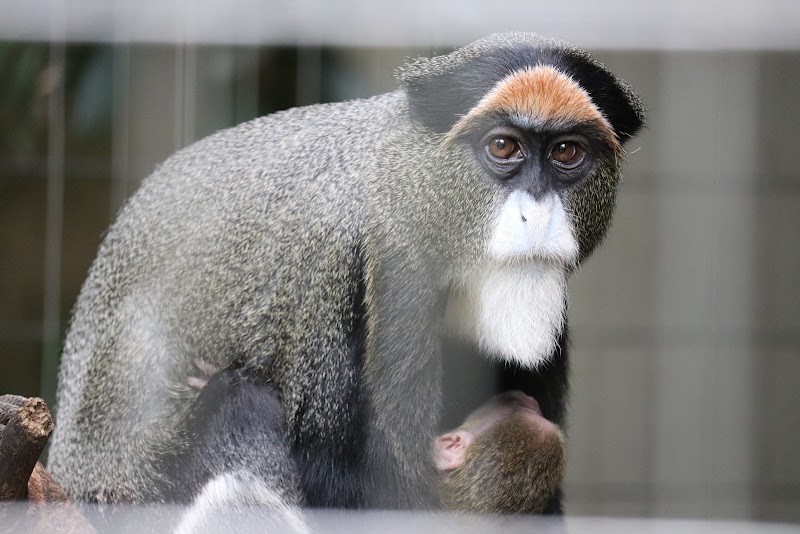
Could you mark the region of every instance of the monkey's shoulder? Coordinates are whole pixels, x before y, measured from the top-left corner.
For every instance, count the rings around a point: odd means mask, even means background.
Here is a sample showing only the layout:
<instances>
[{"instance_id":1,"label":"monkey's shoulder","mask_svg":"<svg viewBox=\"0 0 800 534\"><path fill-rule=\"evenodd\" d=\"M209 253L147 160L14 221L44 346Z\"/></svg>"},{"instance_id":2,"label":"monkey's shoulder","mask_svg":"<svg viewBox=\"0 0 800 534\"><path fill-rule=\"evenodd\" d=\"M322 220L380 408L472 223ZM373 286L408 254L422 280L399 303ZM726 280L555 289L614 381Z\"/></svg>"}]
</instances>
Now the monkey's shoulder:
<instances>
[{"instance_id":1,"label":"monkey's shoulder","mask_svg":"<svg viewBox=\"0 0 800 534\"><path fill-rule=\"evenodd\" d=\"M252 251L262 236L269 236L273 250L297 249L299 244L329 242L338 234L358 232L363 225L365 199L364 184L372 176L380 146L405 118L406 102L404 92L397 91L367 99L294 108L255 119L213 134L175 153L146 178L137 192L128 202L110 231L109 238L114 241L150 243L135 248L159 251L174 257L182 252L193 261L208 251L234 248ZM220 241L237 240L231 247L217 247Z\"/></svg>"},{"instance_id":2,"label":"monkey's shoulder","mask_svg":"<svg viewBox=\"0 0 800 534\"><path fill-rule=\"evenodd\" d=\"M315 174L324 173L325 168L349 165L364 165L364 151L373 148L395 129L397 123L403 119L406 106L405 96L400 90L370 98L293 108L266 115L215 133L177 152L161 165L154 175L181 175L202 173L211 176L225 175L228 179L237 174L253 174L291 181L314 176L302 176L304 170Z\"/></svg>"}]
</instances>

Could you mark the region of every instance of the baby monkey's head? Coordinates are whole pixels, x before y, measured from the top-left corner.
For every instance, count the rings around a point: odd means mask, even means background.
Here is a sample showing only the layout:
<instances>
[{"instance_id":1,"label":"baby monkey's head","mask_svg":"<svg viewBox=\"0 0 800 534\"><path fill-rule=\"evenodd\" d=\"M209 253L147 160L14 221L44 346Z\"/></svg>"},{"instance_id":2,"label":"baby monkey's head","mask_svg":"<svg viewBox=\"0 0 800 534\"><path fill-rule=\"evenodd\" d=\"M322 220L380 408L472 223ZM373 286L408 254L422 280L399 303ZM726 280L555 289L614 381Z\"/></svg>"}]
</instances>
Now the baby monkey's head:
<instances>
[{"instance_id":1,"label":"baby monkey's head","mask_svg":"<svg viewBox=\"0 0 800 534\"><path fill-rule=\"evenodd\" d=\"M557 426L543 417L536 400L518 391L498 395L467 417L463 424L455 430L439 436L436 441L436 465L440 472L440 493L444 507L452 511L498 514L534 514L543 512L563 481L565 468L565 445L563 435Z\"/></svg>"}]
</instances>

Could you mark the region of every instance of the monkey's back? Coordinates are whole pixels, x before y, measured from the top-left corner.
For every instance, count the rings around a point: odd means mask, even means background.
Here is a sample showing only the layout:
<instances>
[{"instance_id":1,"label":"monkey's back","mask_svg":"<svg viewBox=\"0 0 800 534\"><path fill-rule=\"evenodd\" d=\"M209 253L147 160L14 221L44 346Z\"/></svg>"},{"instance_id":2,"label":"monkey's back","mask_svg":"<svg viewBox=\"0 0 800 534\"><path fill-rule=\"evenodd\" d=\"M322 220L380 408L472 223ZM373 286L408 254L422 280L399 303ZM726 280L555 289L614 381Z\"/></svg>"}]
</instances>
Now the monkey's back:
<instances>
[{"instance_id":1,"label":"monkey's back","mask_svg":"<svg viewBox=\"0 0 800 534\"><path fill-rule=\"evenodd\" d=\"M282 395L290 433L318 438L350 439L339 431L356 428L348 418L357 391L358 349L353 344L359 320L361 237L369 220L363 186L383 139L404 118L405 97L399 91L367 100L300 108L257 119L213 135L176 153L147 178L122 211L103 242L75 306L62 358L57 403L57 426L52 440L49 467L68 492L79 498L141 500L159 480L158 455L173 445L177 423L195 392L183 385L186 377L199 374L193 363L199 358L221 367L232 362L258 369L271 379ZM300 374L307 382L286 379Z\"/></svg>"}]
</instances>

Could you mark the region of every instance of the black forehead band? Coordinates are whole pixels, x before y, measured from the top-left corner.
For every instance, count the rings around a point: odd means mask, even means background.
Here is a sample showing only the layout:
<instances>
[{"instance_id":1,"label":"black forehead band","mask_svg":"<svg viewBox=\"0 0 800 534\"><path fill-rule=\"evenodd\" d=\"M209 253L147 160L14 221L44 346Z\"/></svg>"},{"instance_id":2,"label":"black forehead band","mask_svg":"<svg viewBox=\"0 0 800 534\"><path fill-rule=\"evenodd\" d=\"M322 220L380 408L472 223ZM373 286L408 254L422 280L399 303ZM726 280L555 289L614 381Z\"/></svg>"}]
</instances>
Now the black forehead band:
<instances>
[{"instance_id":1,"label":"black forehead band","mask_svg":"<svg viewBox=\"0 0 800 534\"><path fill-rule=\"evenodd\" d=\"M583 88L609 121L622 143L640 129L643 123L643 113L638 102L627 87L616 79L612 74L586 54L578 50L542 48L519 46L499 49L490 54L472 58L451 70L424 78L409 81L406 85L412 118L439 133L448 132L458 119L470 110L501 81L513 72L544 65L552 66L572 79Z\"/></svg>"}]
</instances>

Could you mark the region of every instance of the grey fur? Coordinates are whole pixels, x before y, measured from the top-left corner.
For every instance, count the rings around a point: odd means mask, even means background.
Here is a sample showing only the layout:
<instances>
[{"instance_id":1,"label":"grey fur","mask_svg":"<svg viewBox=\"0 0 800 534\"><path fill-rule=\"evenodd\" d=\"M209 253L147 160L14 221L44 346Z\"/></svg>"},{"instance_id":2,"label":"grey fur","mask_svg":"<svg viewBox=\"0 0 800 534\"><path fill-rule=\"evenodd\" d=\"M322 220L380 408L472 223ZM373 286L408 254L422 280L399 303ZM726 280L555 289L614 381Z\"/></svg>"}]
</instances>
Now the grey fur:
<instances>
[{"instance_id":1,"label":"grey fur","mask_svg":"<svg viewBox=\"0 0 800 534\"><path fill-rule=\"evenodd\" d=\"M186 405L180 383L193 373L193 356L225 368L236 355L271 378L282 393L289 429L296 426L301 397L309 400L305 408L320 431L339 416L327 389L345 378L316 373L344 342L342 333L334 330L347 314L345 288L365 221L365 197L351 177L362 175L367 162L359 155L374 152L387 126L402 121L403 95L396 93L365 101L297 109L258 119L213 135L175 154L144 182L109 231L76 304L62 359L58 399L58 428L53 437L49 467L71 495L113 490L115 496L138 500L144 487L159 476L147 459L175 441L174 431ZM304 350L317 341L332 349L326 354ZM360 135L353 137L343 125L358 125Z\"/></svg>"},{"instance_id":2,"label":"grey fur","mask_svg":"<svg viewBox=\"0 0 800 534\"><path fill-rule=\"evenodd\" d=\"M236 359L247 370L264 375L279 393L286 413L288 442L302 434L321 441L334 440L357 423L357 415L342 410L342 389L358 387L367 412L367 445L363 468L364 506L435 506L433 470L429 452L439 415L441 302L449 287L484 258L492 210L497 207L499 189L485 178L470 149L458 144L442 152L439 137L409 119L407 97L402 90L369 99L288 110L222 131L176 153L146 179L109 230L78 299L64 349L59 382L57 423L50 454L50 471L72 496L104 500L144 501L163 476L153 458L183 443L177 429L195 393L183 385L198 357L222 369ZM616 160L599 170L594 181L576 190L568 204L584 257L602 237L610 220L619 174ZM525 34L502 34L485 39L446 56L414 62L399 74L401 81L426 76L511 43L561 47L560 43ZM360 372L347 364L355 318L352 302L363 284L367 317L364 364Z\"/></svg>"}]
</instances>

